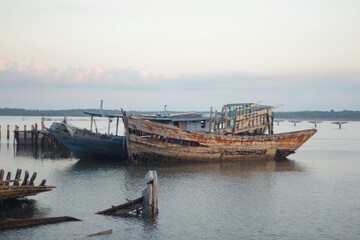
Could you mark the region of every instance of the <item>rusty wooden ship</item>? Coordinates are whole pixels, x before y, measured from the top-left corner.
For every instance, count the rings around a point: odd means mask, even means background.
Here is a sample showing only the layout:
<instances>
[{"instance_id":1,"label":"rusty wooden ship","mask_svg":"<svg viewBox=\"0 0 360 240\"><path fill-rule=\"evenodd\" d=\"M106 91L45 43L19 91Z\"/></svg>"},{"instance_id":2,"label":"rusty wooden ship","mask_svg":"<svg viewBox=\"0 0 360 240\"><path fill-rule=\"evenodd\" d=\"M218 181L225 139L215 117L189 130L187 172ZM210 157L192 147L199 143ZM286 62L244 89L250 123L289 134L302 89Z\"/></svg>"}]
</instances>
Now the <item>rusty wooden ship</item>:
<instances>
[{"instance_id":1,"label":"rusty wooden ship","mask_svg":"<svg viewBox=\"0 0 360 240\"><path fill-rule=\"evenodd\" d=\"M192 113L171 115L165 114L154 116L127 116L126 112L123 112L123 118L127 140L127 145L129 160L135 162L208 162L275 159L284 158L293 153L303 144L316 133L316 129L274 134L273 131L273 106L260 105L257 103L241 103L237 104L225 104L220 112L210 110L210 114L206 115Z\"/></svg>"}]
</instances>

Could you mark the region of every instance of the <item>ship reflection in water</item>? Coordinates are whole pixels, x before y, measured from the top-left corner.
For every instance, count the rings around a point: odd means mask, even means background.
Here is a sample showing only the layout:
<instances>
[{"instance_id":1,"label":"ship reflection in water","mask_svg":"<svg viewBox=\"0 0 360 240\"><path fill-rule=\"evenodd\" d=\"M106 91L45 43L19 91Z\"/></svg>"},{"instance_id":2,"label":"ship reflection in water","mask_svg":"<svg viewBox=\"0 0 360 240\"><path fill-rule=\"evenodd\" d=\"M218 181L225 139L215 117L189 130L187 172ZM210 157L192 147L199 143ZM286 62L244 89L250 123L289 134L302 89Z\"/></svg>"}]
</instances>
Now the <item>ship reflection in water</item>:
<instances>
[{"instance_id":1,"label":"ship reflection in water","mask_svg":"<svg viewBox=\"0 0 360 240\"><path fill-rule=\"evenodd\" d=\"M14 146L14 157L26 157L36 159L65 159L74 158L79 159L74 166L74 169L80 171L89 169L93 170L97 168L110 168L108 167L119 168L126 167L130 172L149 169L157 169L164 174L170 174L186 172L201 173L214 173L220 171L223 173L233 173L233 174L252 171L272 172L295 171L304 171L303 167L298 163L289 159L273 160L246 160L234 162L230 161L211 163L158 163L136 164L128 164L126 158L112 159L104 157L95 157L83 156L79 157L64 147L62 148L46 148L18 145L20 146Z\"/></svg>"},{"instance_id":2,"label":"ship reflection in water","mask_svg":"<svg viewBox=\"0 0 360 240\"><path fill-rule=\"evenodd\" d=\"M51 209L47 208L42 207L44 206L39 206L37 201L33 199L23 198L22 199L18 199L4 200L0 206L0 219L13 218L33 218L40 217L47 213Z\"/></svg>"},{"instance_id":3,"label":"ship reflection in water","mask_svg":"<svg viewBox=\"0 0 360 240\"><path fill-rule=\"evenodd\" d=\"M37 146L25 145L14 145L14 153L15 157L28 157L36 159L59 159L72 158L73 156L72 152L65 148L66 147L60 147L62 146L56 148L46 147Z\"/></svg>"}]
</instances>

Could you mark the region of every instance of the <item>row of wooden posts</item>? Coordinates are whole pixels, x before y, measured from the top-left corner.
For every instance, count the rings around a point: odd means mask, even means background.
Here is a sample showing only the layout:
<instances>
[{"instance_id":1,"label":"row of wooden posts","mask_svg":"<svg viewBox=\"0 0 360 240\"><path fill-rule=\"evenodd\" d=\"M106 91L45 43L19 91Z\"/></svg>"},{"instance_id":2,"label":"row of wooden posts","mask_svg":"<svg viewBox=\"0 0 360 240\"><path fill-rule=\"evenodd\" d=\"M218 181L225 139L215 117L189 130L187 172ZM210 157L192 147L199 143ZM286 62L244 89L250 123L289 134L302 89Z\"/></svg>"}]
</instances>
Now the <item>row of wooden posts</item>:
<instances>
[{"instance_id":1,"label":"row of wooden posts","mask_svg":"<svg viewBox=\"0 0 360 240\"><path fill-rule=\"evenodd\" d=\"M348 122L344 121L334 121L336 122L332 122L330 123L335 124L339 126L339 129L341 129L343 124L345 124ZM312 121L307 121L310 123L314 124L315 129L318 126L316 125L323 122L321 121L316 120ZM294 125L295 127L297 123L302 122L301 120L290 120L288 121L294 124ZM275 120L275 121L279 127L280 122L282 122L285 120Z\"/></svg>"},{"instance_id":2,"label":"row of wooden posts","mask_svg":"<svg viewBox=\"0 0 360 240\"><path fill-rule=\"evenodd\" d=\"M31 126L31 130L27 130L27 126L25 124L23 130L20 130L20 127L17 125L15 125L13 141L14 145L16 143L17 146L25 146L23 147L31 146L35 150L43 150L50 151L54 150L59 151L68 150L61 143L46 130L43 119L42 119L40 130L37 123ZM6 133L7 140L8 145L11 139L10 132L10 125L7 125L7 135ZM0 125L0 143L1 141L1 127Z\"/></svg>"},{"instance_id":3,"label":"row of wooden posts","mask_svg":"<svg viewBox=\"0 0 360 240\"><path fill-rule=\"evenodd\" d=\"M6 137L7 141L10 141L10 125L7 125L6 132ZM38 124L36 123L33 125L31 125L31 130L29 131L37 131L41 129L39 129L38 128ZM41 128L42 131L45 130L45 127L43 119L41 122ZM19 131L20 131L20 127L17 125L15 125L15 127L14 132ZM2 137L2 127L0 124L0 141ZM27 130L27 125L24 125L24 130L22 131L26 132Z\"/></svg>"}]
</instances>

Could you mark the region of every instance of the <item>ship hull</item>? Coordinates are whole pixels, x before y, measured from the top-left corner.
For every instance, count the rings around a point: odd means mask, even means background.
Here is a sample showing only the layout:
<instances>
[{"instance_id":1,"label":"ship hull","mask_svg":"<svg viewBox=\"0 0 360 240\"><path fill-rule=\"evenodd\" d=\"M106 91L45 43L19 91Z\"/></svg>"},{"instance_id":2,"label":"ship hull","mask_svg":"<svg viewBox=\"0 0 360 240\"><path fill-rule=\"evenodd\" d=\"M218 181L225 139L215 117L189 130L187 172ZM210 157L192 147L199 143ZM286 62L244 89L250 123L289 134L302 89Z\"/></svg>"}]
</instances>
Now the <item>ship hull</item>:
<instances>
[{"instance_id":1,"label":"ship hull","mask_svg":"<svg viewBox=\"0 0 360 240\"><path fill-rule=\"evenodd\" d=\"M116 158L127 159L126 151L127 152L126 144L126 140L125 136L110 136L103 134L99 134L88 131L81 129L76 129L74 134L61 130L49 128L49 132L79 158Z\"/></svg>"},{"instance_id":2,"label":"ship hull","mask_svg":"<svg viewBox=\"0 0 360 240\"><path fill-rule=\"evenodd\" d=\"M129 117L124 118L126 133L129 159L136 162L211 162L230 161L253 160L270 160L284 158L293 153L312 136L316 133L315 129L284 133L267 135L240 136L236 135L219 135L184 131L177 127L170 125Z\"/></svg>"}]
</instances>

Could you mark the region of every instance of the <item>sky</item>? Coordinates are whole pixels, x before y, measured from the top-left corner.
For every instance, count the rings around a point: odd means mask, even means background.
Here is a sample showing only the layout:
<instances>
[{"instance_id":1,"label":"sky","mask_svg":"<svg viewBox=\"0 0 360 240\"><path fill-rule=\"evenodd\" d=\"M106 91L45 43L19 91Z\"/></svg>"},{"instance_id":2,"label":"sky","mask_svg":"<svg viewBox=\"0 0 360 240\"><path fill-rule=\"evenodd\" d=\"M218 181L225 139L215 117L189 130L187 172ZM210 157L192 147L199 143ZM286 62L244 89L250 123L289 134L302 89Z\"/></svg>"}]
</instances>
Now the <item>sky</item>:
<instances>
[{"instance_id":1,"label":"sky","mask_svg":"<svg viewBox=\"0 0 360 240\"><path fill-rule=\"evenodd\" d=\"M261 102L266 105L282 105L277 111L330 110L360 110L360 0L224 0L218 1L206 0L154 0L150 1L132 0L59 0L55 1L41 0L0 0L0 108L57 109L98 108L104 99L104 109L147 110L162 110L165 104L168 110L183 111L218 109L226 103Z\"/></svg>"}]
</instances>

